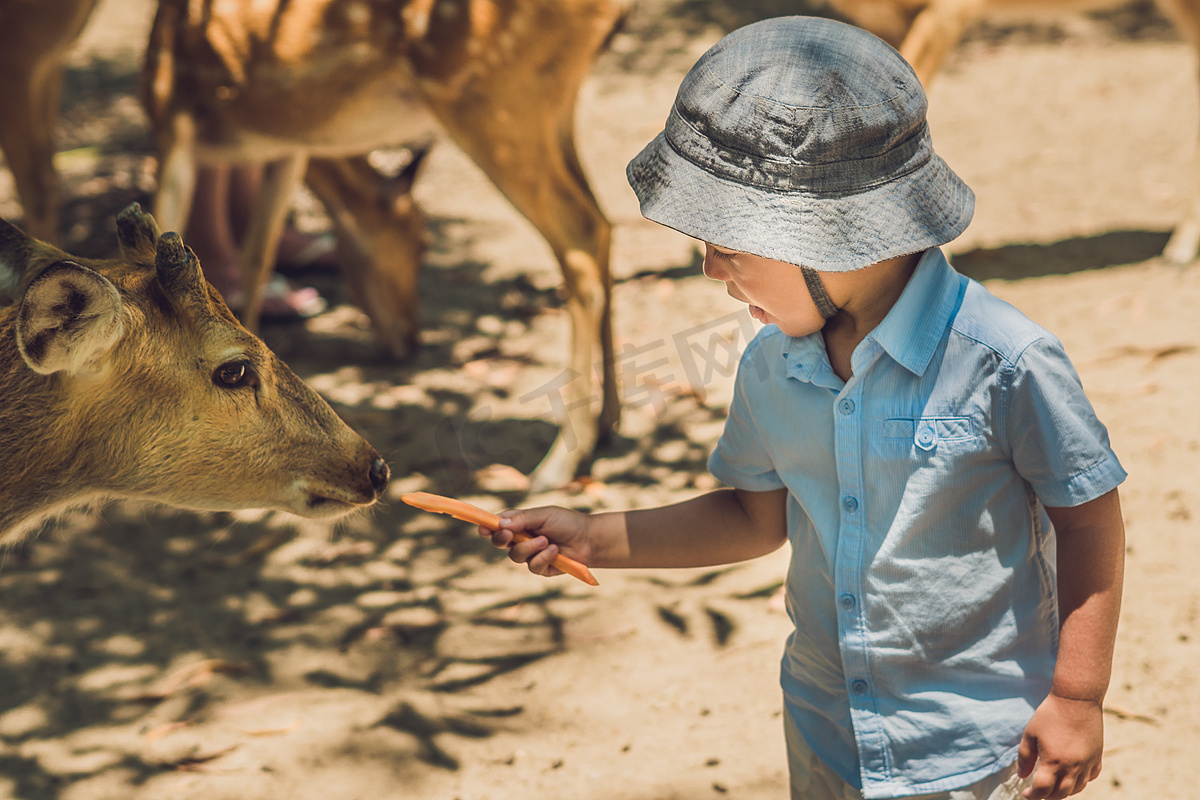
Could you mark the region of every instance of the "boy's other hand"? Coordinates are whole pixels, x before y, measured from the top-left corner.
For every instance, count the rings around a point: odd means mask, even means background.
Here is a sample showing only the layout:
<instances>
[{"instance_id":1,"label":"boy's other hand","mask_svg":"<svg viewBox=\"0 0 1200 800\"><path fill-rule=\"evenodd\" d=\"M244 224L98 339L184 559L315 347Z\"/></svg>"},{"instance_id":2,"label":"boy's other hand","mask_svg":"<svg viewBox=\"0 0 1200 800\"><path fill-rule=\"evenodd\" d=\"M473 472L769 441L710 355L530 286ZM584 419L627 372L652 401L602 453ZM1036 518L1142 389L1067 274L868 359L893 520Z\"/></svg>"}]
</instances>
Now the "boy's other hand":
<instances>
[{"instance_id":1,"label":"boy's other hand","mask_svg":"<svg viewBox=\"0 0 1200 800\"><path fill-rule=\"evenodd\" d=\"M480 537L489 538L496 547L509 549L509 558L516 563L526 563L531 572L548 577L563 573L551 563L559 553L587 564L592 564L592 548L589 539L589 515L561 507L542 507L531 509L508 511L501 514L502 528L493 531L482 527L478 529ZM525 534L533 538L524 541L518 541L514 534Z\"/></svg>"},{"instance_id":2,"label":"boy's other hand","mask_svg":"<svg viewBox=\"0 0 1200 800\"><path fill-rule=\"evenodd\" d=\"M1078 793L1100 774L1103 744L1103 711L1101 702L1064 698L1051 694L1038 708L1026 728L1019 748L1018 771L1022 779L1033 773L1032 784L1021 793L1026 800L1059 800Z\"/></svg>"}]
</instances>

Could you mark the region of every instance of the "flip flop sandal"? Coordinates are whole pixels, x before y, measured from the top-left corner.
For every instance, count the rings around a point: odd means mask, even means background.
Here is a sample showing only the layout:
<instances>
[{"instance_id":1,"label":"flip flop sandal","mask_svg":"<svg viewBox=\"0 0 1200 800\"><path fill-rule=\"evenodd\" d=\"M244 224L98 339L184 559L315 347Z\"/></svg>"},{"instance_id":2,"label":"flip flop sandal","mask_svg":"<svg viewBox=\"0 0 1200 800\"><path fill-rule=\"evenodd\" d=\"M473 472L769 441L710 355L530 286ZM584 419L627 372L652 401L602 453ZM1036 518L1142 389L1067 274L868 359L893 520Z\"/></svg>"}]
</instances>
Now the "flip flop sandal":
<instances>
[{"instance_id":1,"label":"flip flop sandal","mask_svg":"<svg viewBox=\"0 0 1200 800\"><path fill-rule=\"evenodd\" d=\"M282 275L274 274L264 287L260 319L263 324L277 324L301 322L325 311L329 307L327 302L313 287L294 288ZM241 317L242 299L239 292L226 297L227 303L236 316Z\"/></svg>"},{"instance_id":2,"label":"flip flop sandal","mask_svg":"<svg viewBox=\"0 0 1200 800\"><path fill-rule=\"evenodd\" d=\"M285 259L277 259L276 270L285 274L294 274L313 271L336 271L338 267L336 260L333 256L336 251L336 237L331 233L323 233L311 238L305 245Z\"/></svg>"}]
</instances>

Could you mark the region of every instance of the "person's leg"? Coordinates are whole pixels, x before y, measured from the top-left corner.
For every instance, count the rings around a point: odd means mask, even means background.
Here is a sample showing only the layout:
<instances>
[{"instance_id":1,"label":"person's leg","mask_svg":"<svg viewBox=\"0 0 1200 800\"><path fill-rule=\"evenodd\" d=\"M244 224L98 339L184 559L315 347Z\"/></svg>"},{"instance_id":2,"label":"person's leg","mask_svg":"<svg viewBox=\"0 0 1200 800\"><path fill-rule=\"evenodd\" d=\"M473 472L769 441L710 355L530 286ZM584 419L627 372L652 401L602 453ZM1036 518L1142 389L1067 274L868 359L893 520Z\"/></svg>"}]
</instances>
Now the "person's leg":
<instances>
[{"instance_id":1,"label":"person's leg","mask_svg":"<svg viewBox=\"0 0 1200 800\"><path fill-rule=\"evenodd\" d=\"M197 171L197 178L185 241L196 253L207 279L221 293L235 313L239 311L243 300L240 255L241 230L252 206L253 194L246 194L252 188L256 192L262 169L255 166L201 166ZM307 318L323 311L327 305L316 289L308 287L297 289L292 287L282 278L274 276L264 289L262 317L265 321L289 321Z\"/></svg>"},{"instance_id":2,"label":"person's leg","mask_svg":"<svg viewBox=\"0 0 1200 800\"><path fill-rule=\"evenodd\" d=\"M789 771L791 800L862 800L861 793L845 782L816 756L785 711L784 720ZM1021 791L1030 784L1030 780L1018 778L1016 763L963 789L907 797L900 800L1022 800Z\"/></svg>"},{"instance_id":3,"label":"person's leg","mask_svg":"<svg viewBox=\"0 0 1200 800\"><path fill-rule=\"evenodd\" d=\"M791 800L863 800L862 794L843 780L823 763L811 749L789 714L783 713L789 772Z\"/></svg>"},{"instance_id":4,"label":"person's leg","mask_svg":"<svg viewBox=\"0 0 1200 800\"><path fill-rule=\"evenodd\" d=\"M262 165L245 163L231 166L230 182L229 212L238 241L245 235L248 222L253 212L255 199L261 187L262 177Z\"/></svg>"},{"instance_id":5,"label":"person's leg","mask_svg":"<svg viewBox=\"0 0 1200 800\"><path fill-rule=\"evenodd\" d=\"M276 257L276 269L282 272L299 272L307 269L332 271L337 269L336 256L336 241L331 233L313 235L303 232L288 224L281 234ZM232 219L232 230L237 241L241 241L245 233L245 227L253 212L253 201L262 185L262 165L243 164L233 168L230 180L230 201L229 212Z\"/></svg>"},{"instance_id":6,"label":"person's leg","mask_svg":"<svg viewBox=\"0 0 1200 800\"><path fill-rule=\"evenodd\" d=\"M203 166L198 169L191 211L184 240L196 254L208 280L227 299L240 288L240 270L238 240L231 226L230 203L230 167L223 166Z\"/></svg>"}]
</instances>

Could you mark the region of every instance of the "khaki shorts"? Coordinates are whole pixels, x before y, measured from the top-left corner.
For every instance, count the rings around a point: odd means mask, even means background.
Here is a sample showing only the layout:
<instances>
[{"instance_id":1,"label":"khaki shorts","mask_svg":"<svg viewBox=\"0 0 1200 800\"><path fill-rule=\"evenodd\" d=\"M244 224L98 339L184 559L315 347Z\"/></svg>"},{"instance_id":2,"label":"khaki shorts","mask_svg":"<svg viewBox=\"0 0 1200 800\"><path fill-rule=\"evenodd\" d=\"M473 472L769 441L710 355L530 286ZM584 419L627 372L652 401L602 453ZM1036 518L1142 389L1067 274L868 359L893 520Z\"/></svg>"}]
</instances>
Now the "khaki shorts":
<instances>
[{"instance_id":1,"label":"khaki shorts","mask_svg":"<svg viewBox=\"0 0 1200 800\"><path fill-rule=\"evenodd\" d=\"M789 764L791 800L863 800L862 794L844 781L816 756L792 721L789 715L784 713L785 735ZM1018 777L1016 763L966 788L939 793L906 796L905 800L1022 800L1021 791L1030 785L1031 778L1022 779Z\"/></svg>"}]
</instances>

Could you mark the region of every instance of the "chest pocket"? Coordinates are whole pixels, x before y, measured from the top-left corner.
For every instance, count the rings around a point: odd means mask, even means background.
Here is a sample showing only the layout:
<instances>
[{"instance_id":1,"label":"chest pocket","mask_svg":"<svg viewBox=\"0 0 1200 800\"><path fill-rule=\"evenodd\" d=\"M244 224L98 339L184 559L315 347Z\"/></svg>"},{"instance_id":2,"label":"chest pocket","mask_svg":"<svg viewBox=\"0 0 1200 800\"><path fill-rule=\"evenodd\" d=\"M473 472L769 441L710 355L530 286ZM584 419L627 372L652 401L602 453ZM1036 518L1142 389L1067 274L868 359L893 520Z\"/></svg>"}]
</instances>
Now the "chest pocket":
<instances>
[{"instance_id":1,"label":"chest pocket","mask_svg":"<svg viewBox=\"0 0 1200 800\"><path fill-rule=\"evenodd\" d=\"M902 418L892 418L883 420L882 438L890 443L908 442L923 452L950 451L969 448L978 441L980 435L976 422L970 417L940 417Z\"/></svg>"}]
</instances>

